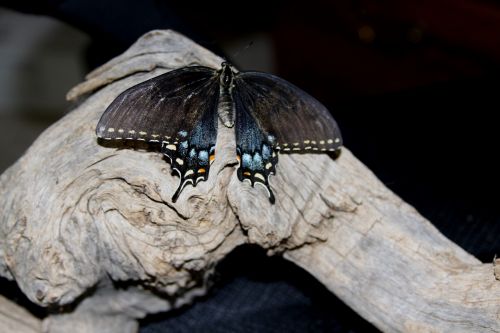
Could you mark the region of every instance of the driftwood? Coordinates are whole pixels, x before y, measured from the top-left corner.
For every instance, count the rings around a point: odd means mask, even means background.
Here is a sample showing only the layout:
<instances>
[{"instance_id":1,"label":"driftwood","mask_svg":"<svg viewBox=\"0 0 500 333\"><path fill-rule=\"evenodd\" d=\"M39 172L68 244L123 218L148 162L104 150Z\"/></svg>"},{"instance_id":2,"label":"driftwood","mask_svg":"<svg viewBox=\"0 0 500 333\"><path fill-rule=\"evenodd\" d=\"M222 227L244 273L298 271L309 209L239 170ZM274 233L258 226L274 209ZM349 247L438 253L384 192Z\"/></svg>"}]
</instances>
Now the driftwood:
<instances>
[{"instance_id":1,"label":"driftwood","mask_svg":"<svg viewBox=\"0 0 500 333\"><path fill-rule=\"evenodd\" d=\"M137 318L184 304L206 291L206 282L215 264L238 245L255 243L296 263L306 269L357 312L383 331L416 332L500 332L500 282L494 277L499 265L483 264L447 239L411 207L390 191L345 148L337 161L325 155L280 155L277 175L270 179L277 203L271 206L264 189L240 182L236 176L234 133L220 125L216 157L208 181L186 187L175 205L170 199L180 179L170 174L170 167L158 152L137 149L117 149L98 145L94 132L97 120L108 104L127 87L174 68L195 63L215 67L220 65L221 59L173 31L155 31L145 35L125 53L90 74L87 80L69 93L71 100L93 92L82 104L44 132L29 149L0 179L0 275L16 281L24 293L36 304L60 309L42 321L44 331L59 332L132 332L137 330ZM13 323L0 301L0 330ZM39 325L26 316L18 323L36 331Z\"/></svg>"}]
</instances>

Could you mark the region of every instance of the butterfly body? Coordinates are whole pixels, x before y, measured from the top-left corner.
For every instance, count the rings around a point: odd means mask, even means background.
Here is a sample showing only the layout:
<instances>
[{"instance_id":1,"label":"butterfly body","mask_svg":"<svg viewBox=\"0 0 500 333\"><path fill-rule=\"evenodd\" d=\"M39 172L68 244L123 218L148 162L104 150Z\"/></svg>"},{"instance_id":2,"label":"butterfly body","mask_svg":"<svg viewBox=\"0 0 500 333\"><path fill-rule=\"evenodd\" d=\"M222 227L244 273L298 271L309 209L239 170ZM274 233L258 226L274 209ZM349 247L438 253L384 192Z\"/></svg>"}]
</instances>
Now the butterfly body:
<instances>
[{"instance_id":1,"label":"butterfly body","mask_svg":"<svg viewBox=\"0 0 500 333\"><path fill-rule=\"evenodd\" d=\"M226 127L230 128L234 126L234 121L235 115L234 104L232 100L233 78L233 72L229 64L223 62L222 67L220 74L220 99L219 106L218 110L219 116L222 122Z\"/></svg>"},{"instance_id":2,"label":"butterfly body","mask_svg":"<svg viewBox=\"0 0 500 333\"><path fill-rule=\"evenodd\" d=\"M163 154L169 159L173 170L180 175L180 184L172 199L175 203L186 184L196 186L197 182L207 180L211 164L215 158L215 147L217 136L218 118L225 127L234 128L236 140L236 152L239 163L237 174L239 180L264 186L272 204L276 200L269 184L269 176L276 173L279 153L321 153L335 151L342 145L341 135L336 123L326 108L311 96L284 80L269 74L257 72L237 72L225 61L218 70L201 66L184 67L153 78L128 89L118 96L106 110L99 121L96 131L98 137L107 140L135 140L161 144Z\"/></svg>"}]
</instances>

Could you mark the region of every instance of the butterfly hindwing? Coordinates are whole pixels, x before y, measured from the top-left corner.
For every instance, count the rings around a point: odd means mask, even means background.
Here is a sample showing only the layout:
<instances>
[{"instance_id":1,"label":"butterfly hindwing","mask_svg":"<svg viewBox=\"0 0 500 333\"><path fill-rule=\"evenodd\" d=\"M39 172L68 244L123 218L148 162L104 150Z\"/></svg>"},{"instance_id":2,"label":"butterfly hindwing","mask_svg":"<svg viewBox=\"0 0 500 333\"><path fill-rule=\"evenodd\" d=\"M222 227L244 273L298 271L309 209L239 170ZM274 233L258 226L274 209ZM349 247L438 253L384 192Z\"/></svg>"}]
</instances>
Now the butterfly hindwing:
<instances>
[{"instance_id":1,"label":"butterfly hindwing","mask_svg":"<svg viewBox=\"0 0 500 333\"><path fill-rule=\"evenodd\" d=\"M215 69L199 66L181 68L153 78L128 89L118 96L106 110L99 121L96 131L98 137L107 140L126 140L145 141L151 143L160 143L162 151L170 160L172 169L179 173L181 179L179 187L172 199L174 203L183 188L188 182L194 186L201 180L207 180L211 160L213 160L217 133L217 108L219 96L219 82Z\"/></svg>"},{"instance_id":2,"label":"butterfly hindwing","mask_svg":"<svg viewBox=\"0 0 500 333\"><path fill-rule=\"evenodd\" d=\"M196 104L191 107L196 108L197 106L201 116L195 122L195 126L190 132L182 130L178 132L178 140L172 144L163 145L163 153L171 159L172 169L178 172L181 179L180 184L172 199L175 202L185 185L189 183L195 187L200 180L206 181L208 177L210 166L215 157L215 148L217 136L217 122L218 116L217 111L219 95L219 86L217 82L211 84L204 89L200 90L196 97L191 97L190 102Z\"/></svg>"},{"instance_id":3,"label":"butterfly hindwing","mask_svg":"<svg viewBox=\"0 0 500 333\"><path fill-rule=\"evenodd\" d=\"M236 141L237 157L240 163L237 174L240 181L248 180L253 187L256 184L264 185L268 192L270 201L274 203L274 196L272 191L269 186L269 175L275 174L275 165L277 164L278 158L274 148L275 139L271 134L267 133L261 129L257 121L251 113L253 99L244 91L240 93L233 91L233 100L236 113L235 129Z\"/></svg>"}]
</instances>

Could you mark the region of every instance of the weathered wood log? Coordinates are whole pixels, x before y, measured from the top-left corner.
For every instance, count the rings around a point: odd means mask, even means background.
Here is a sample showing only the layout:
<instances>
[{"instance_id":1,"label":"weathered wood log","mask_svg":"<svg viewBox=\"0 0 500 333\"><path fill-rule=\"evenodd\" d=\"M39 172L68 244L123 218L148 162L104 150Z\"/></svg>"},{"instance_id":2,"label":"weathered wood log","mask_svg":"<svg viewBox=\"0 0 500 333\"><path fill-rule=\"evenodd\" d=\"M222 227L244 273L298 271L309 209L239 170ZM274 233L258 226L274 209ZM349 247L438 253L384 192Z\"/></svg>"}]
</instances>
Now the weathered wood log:
<instances>
[{"instance_id":1,"label":"weathered wood log","mask_svg":"<svg viewBox=\"0 0 500 333\"><path fill-rule=\"evenodd\" d=\"M184 304L206 291L207 280L215 264L234 248L245 243L255 243L304 267L362 316L384 331L427 332L500 332L500 281L496 280L493 264L483 264L440 234L431 224L389 190L346 149L336 161L325 155L280 155L277 176L270 178L277 204L270 205L264 189L237 180L234 132L220 125L216 153L209 180L184 189L177 203L172 203L171 197L178 184L178 177L170 175L170 167L157 151L104 147L98 144L94 132L98 118L113 99L126 88L171 69L195 63L215 67L220 65L221 59L173 31L154 31L145 35L125 53L90 74L85 82L72 90L67 97L74 99L93 92L82 104L43 133L23 156L0 177L0 275L16 280L25 295L41 306L61 306L60 311L44 320L44 331L61 332L70 327L72 332L133 332L137 330L136 318Z\"/></svg>"},{"instance_id":2,"label":"weathered wood log","mask_svg":"<svg viewBox=\"0 0 500 333\"><path fill-rule=\"evenodd\" d=\"M0 332L32 333L37 333L41 331L42 325L41 321L30 313L25 309L14 303L2 296L0 296Z\"/></svg>"}]
</instances>

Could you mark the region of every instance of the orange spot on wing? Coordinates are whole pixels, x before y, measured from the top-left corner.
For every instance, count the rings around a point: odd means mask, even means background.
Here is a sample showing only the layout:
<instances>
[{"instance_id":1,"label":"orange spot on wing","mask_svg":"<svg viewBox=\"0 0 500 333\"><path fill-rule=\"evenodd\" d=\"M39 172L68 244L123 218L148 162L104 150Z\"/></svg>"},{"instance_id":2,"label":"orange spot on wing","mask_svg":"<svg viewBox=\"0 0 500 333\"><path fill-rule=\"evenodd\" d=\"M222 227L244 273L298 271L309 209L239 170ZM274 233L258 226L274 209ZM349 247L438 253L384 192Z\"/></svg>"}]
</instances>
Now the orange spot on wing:
<instances>
[{"instance_id":1,"label":"orange spot on wing","mask_svg":"<svg viewBox=\"0 0 500 333\"><path fill-rule=\"evenodd\" d=\"M251 173L247 171L242 174L246 176L251 176Z\"/></svg>"},{"instance_id":2,"label":"orange spot on wing","mask_svg":"<svg viewBox=\"0 0 500 333\"><path fill-rule=\"evenodd\" d=\"M202 168L201 167L198 171L198 173L205 173L206 171L206 169Z\"/></svg>"},{"instance_id":3,"label":"orange spot on wing","mask_svg":"<svg viewBox=\"0 0 500 333\"><path fill-rule=\"evenodd\" d=\"M215 154L213 154L209 156L209 160L211 164L213 162L215 158Z\"/></svg>"}]
</instances>

